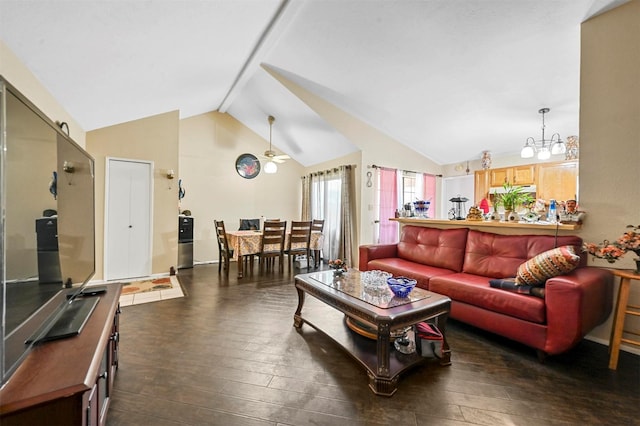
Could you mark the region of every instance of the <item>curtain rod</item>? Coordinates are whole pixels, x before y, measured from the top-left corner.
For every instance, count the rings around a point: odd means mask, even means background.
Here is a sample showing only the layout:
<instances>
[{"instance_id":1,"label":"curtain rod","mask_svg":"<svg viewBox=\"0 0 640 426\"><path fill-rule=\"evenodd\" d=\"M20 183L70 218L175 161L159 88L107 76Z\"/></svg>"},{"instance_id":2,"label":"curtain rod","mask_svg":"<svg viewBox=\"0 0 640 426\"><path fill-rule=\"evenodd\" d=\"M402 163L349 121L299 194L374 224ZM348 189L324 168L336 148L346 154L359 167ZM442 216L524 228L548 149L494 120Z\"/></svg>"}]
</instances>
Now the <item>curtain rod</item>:
<instances>
[{"instance_id":1,"label":"curtain rod","mask_svg":"<svg viewBox=\"0 0 640 426\"><path fill-rule=\"evenodd\" d=\"M301 180L307 178L312 175L321 175L325 174L338 172L341 168L347 168L345 169L355 168L358 166L354 164L352 165L347 164L349 165L340 165L340 166L325 170L312 172L307 175L301 176Z\"/></svg>"},{"instance_id":2,"label":"curtain rod","mask_svg":"<svg viewBox=\"0 0 640 426\"><path fill-rule=\"evenodd\" d=\"M391 171L396 171L400 169L381 166L379 166L374 164L366 167L368 168L381 169ZM408 170L403 170L401 171L412 173L416 173L428 174L432 175L436 177L443 177L443 175L441 174L435 174L423 172L419 172Z\"/></svg>"}]
</instances>

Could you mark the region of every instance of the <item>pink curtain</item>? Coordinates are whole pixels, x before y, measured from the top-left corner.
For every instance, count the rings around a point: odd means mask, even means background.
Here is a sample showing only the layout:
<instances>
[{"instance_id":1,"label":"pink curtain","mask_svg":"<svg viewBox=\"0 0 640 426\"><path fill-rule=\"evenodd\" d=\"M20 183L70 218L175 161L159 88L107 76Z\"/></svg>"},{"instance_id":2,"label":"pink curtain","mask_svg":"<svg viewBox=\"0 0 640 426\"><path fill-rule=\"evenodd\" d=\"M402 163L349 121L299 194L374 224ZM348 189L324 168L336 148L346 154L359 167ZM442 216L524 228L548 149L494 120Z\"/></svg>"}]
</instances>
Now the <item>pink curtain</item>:
<instances>
[{"instance_id":1,"label":"pink curtain","mask_svg":"<svg viewBox=\"0 0 640 426\"><path fill-rule=\"evenodd\" d=\"M398 241L398 222L387 220L394 217L396 209L398 209L397 182L397 171L380 168L379 171L380 198L379 221L379 243L383 244L388 243L394 243Z\"/></svg>"},{"instance_id":2,"label":"pink curtain","mask_svg":"<svg viewBox=\"0 0 640 426\"><path fill-rule=\"evenodd\" d=\"M436 206L436 179L435 175L423 174L423 178L424 200L430 200L431 202L429 207L428 216L430 218L435 218Z\"/></svg>"}]
</instances>

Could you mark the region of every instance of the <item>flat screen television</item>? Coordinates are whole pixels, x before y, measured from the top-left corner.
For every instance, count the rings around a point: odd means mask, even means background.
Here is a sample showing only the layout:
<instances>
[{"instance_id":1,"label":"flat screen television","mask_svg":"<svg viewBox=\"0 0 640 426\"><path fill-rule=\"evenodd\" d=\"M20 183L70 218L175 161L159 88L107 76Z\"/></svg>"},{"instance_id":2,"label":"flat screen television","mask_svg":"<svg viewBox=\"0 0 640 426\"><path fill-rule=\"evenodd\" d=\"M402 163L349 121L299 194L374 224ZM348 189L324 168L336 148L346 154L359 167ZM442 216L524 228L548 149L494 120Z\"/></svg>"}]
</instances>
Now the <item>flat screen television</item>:
<instances>
[{"instance_id":1,"label":"flat screen television","mask_svg":"<svg viewBox=\"0 0 640 426\"><path fill-rule=\"evenodd\" d=\"M49 340L78 334L100 298L79 297L95 271L94 159L65 133L64 126L58 126L0 75L0 161L1 251L0 272L2 279L0 341L2 385L6 382L34 346Z\"/></svg>"}]
</instances>

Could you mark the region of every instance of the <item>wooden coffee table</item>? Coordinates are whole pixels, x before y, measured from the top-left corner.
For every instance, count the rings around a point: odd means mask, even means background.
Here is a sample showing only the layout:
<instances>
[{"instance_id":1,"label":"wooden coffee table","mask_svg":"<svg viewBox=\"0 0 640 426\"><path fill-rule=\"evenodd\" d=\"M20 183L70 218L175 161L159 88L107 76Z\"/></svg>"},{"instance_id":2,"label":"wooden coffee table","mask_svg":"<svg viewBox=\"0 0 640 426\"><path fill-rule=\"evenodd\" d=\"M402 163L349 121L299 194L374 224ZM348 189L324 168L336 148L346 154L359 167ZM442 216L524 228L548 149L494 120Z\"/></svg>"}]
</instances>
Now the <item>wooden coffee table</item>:
<instances>
[{"instance_id":1,"label":"wooden coffee table","mask_svg":"<svg viewBox=\"0 0 640 426\"><path fill-rule=\"evenodd\" d=\"M369 387L375 394L389 396L396 393L399 375L409 369L428 360L416 353L404 354L394 349L390 336L392 331L404 328L423 321L432 320L445 336L446 321L450 310L451 300L445 296L417 288L413 290L407 298L395 298L388 288L374 290L364 286L360 279L360 271L352 269L341 277L334 277L332 271L326 271L297 275L295 279L295 285L298 295L298 305L294 317L294 326L300 330L304 322L329 337L339 345L366 369L369 379ZM373 340L351 331L345 323L345 316L377 330L377 339ZM306 293L334 309L306 309L303 317L302 312ZM440 365L450 365L450 350L445 337L443 343L443 352Z\"/></svg>"}]
</instances>

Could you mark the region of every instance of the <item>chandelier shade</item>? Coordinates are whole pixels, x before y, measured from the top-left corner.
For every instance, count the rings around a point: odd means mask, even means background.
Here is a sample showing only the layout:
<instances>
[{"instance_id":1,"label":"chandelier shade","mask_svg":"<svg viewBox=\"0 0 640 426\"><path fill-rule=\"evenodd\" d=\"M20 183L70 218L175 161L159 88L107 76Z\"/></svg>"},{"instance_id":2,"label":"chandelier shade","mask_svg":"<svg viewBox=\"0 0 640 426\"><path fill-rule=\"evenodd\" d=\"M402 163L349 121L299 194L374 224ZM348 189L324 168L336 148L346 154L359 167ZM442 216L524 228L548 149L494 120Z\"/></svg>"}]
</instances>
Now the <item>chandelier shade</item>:
<instances>
[{"instance_id":1,"label":"chandelier shade","mask_svg":"<svg viewBox=\"0 0 640 426\"><path fill-rule=\"evenodd\" d=\"M538 160L547 160L551 158L551 155L560 155L566 153L566 145L558 133L554 133L550 139L545 139L545 114L549 112L551 108L542 108L538 111L542 116L542 132L541 139L536 140L532 137L527 137L525 144L521 150L521 158L532 158L536 155Z\"/></svg>"}]
</instances>

